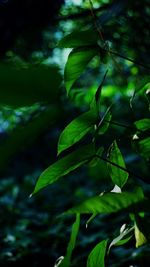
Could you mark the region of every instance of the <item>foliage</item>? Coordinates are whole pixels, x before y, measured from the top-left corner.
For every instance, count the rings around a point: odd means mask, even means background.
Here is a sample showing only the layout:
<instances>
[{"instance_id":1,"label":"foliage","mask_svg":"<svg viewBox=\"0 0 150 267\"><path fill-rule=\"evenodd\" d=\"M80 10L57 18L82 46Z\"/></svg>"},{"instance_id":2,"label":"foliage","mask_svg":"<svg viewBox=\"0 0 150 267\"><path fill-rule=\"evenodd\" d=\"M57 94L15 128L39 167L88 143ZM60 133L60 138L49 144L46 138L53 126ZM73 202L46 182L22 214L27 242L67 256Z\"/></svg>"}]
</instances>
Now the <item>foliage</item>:
<instances>
[{"instance_id":1,"label":"foliage","mask_svg":"<svg viewBox=\"0 0 150 267\"><path fill-rule=\"evenodd\" d=\"M35 163L38 180L25 182L24 189L26 193L33 189L29 201L30 205L35 203L42 209L39 202L43 201L47 212L51 213L55 210L58 217L54 216L51 227L62 234L62 239L68 238L64 241L65 247L69 236L65 234L66 228L65 220L75 215L76 219L72 226L71 234L66 253L64 245L59 249L65 256L55 255L55 267L83 266L92 267L109 265L110 266L121 266L121 264L140 264L141 250L149 250L149 205L150 201L149 194L149 174L148 170L150 155L150 142L149 95L149 77L147 81L149 68L146 57L140 63L137 59L138 53L140 60L142 51L132 43L134 37L125 42L125 46L131 44L131 48L127 50L130 57L134 55L134 59L122 55L123 46L121 41L121 54L112 50L117 48L121 35L125 32L130 32L131 24L126 24L122 29L106 14L97 18L93 4L90 0L88 6L94 26L94 31L88 24L80 30L74 29L69 34L62 38L58 44L57 49L72 48L64 67L64 85L66 93L60 87L62 78L58 68L52 65L40 64L33 66L29 64L14 66L11 62L1 63L0 82L1 86L0 99L1 106L8 106L17 112L27 113L28 117L26 123L13 123L9 130L2 131L8 135L1 142L0 151L3 157L0 163L1 169L8 165L8 160L17 155L22 148L30 145L37 136L41 138L43 134L50 130L49 126L53 123L56 127L58 120L63 130L55 133L55 142L51 133L47 136L55 143L51 153L52 162L49 167L49 148L42 151L40 142L39 149L36 154L40 154L39 161ZM109 11L113 11L116 16L128 7L128 16L133 18L138 16L134 9L135 4L126 4L124 0L118 5L113 1L103 6ZM15 205L20 209L17 202L19 194L18 186L13 187L12 194L15 200L5 212L20 216ZM82 219L87 230L90 228L93 236L92 243L88 237L88 243L82 241ZM2 238L6 244L19 242L19 236L9 234L9 230L6 230L6 236ZM24 222L22 231L27 234L34 216L28 214ZM114 259L119 256L119 249L123 251L129 246L128 257L123 257L117 265ZM10 185L4 180L4 197L0 205L10 200L5 199L5 193ZM27 241L20 246L25 249L24 255L28 256L28 249L31 245ZM16 261L12 250L10 254L3 251L3 260L8 257ZM111 35L112 48L107 42L103 36ZM50 215L44 221L42 212L43 225L49 223ZM138 258L133 259L131 251L135 250ZM94 236L94 227L98 226L98 235ZM44 243L47 235L51 233L47 230L43 239ZM99 24L106 25L103 32ZM85 193L81 187L84 180ZM73 105L79 107L75 113ZM85 254L82 261L82 247ZM147 37L147 29L143 32ZM145 24L148 19L145 15ZM141 37L137 36L138 43ZM91 188L95 185L95 190ZM145 263L149 262L149 258Z\"/></svg>"}]
</instances>

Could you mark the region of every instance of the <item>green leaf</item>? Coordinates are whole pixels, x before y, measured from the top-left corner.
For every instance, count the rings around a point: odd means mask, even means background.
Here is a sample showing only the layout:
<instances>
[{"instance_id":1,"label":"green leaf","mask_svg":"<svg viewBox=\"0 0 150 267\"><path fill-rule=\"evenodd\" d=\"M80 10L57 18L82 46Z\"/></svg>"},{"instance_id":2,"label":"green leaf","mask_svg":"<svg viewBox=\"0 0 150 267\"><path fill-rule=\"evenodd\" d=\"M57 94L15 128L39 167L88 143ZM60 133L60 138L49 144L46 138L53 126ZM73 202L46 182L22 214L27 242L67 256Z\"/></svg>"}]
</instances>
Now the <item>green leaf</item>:
<instances>
[{"instance_id":1,"label":"green leaf","mask_svg":"<svg viewBox=\"0 0 150 267\"><path fill-rule=\"evenodd\" d=\"M142 120L137 121L134 123L137 129L140 130L145 131L149 129L150 129L150 119L146 118L144 119L140 119Z\"/></svg>"},{"instance_id":2,"label":"green leaf","mask_svg":"<svg viewBox=\"0 0 150 267\"><path fill-rule=\"evenodd\" d=\"M83 46L96 45L98 40L98 34L92 30L87 30L83 31L75 31L69 34L59 41L58 47L67 48L75 48Z\"/></svg>"},{"instance_id":3,"label":"green leaf","mask_svg":"<svg viewBox=\"0 0 150 267\"><path fill-rule=\"evenodd\" d=\"M77 213L86 214L90 214L90 213L94 214L103 213L105 214L117 212L128 208L128 209L132 210L132 207L134 210L135 204L136 204L141 202L144 198L143 192L139 187L135 192L131 193L130 192L116 193L107 193L100 196L94 197L89 199L85 201L79 205L72 208L65 213L72 214Z\"/></svg>"},{"instance_id":4,"label":"green leaf","mask_svg":"<svg viewBox=\"0 0 150 267\"><path fill-rule=\"evenodd\" d=\"M76 219L72 227L72 230L70 239L67 250L67 253L60 265L60 267L69 267L71 264L71 259L73 251L75 247L77 236L79 231L80 221L80 214L76 214Z\"/></svg>"},{"instance_id":5,"label":"green leaf","mask_svg":"<svg viewBox=\"0 0 150 267\"><path fill-rule=\"evenodd\" d=\"M65 80L65 84L67 92L68 93L75 82L80 76L85 69L88 64L93 57L97 55L99 50L98 46L94 46L92 47L85 47L77 48L73 49L69 55L65 68L64 78Z\"/></svg>"},{"instance_id":6,"label":"green leaf","mask_svg":"<svg viewBox=\"0 0 150 267\"><path fill-rule=\"evenodd\" d=\"M104 267L105 265L104 261L105 259L106 252L107 246L107 240L104 240L102 241L94 247L94 248L91 252L88 257L87 263L87 267Z\"/></svg>"},{"instance_id":7,"label":"green leaf","mask_svg":"<svg viewBox=\"0 0 150 267\"><path fill-rule=\"evenodd\" d=\"M111 111L109 111L105 113L98 126L98 133L99 135L103 134L108 130L112 116L110 112Z\"/></svg>"},{"instance_id":8,"label":"green leaf","mask_svg":"<svg viewBox=\"0 0 150 267\"><path fill-rule=\"evenodd\" d=\"M57 161L49 167L42 173L37 182L34 190L33 194L37 193L37 192L48 185L52 184L53 183L59 179L61 177L69 173L79 167L86 162L93 156L95 152L94 145L92 144L88 145L86 145L73 152L68 155Z\"/></svg>"},{"instance_id":9,"label":"green leaf","mask_svg":"<svg viewBox=\"0 0 150 267\"><path fill-rule=\"evenodd\" d=\"M39 102L54 103L54 101L57 101L59 94L59 88L61 81L61 77L58 71L58 68L54 67L50 67L42 65L36 66L30 66L26 68L22 68L18 69L14 67L7 64L0 64L0 105L6 105L14 107L28 106L34 103Z\"/></svg>"},{"instance_id":10,"label":"green leaf","mask_svg":"<svg viewBox=\"0 0 150 267\"><path fill-rule=\"evenodd\" d=\"M128 173L120 168L115 166L110 163L108 163L109 172L111 177L112 181L121 188L122 188L127 181L128 177ZM109 153L109 161L116 164L121 167L126 168L124 160L122 155L120 149L119 149L116 141L114 141L110 148Z\"/></svg>"},{"instance_id":11,"label":"green leaf","mask_svg":"<svg viewBox=\"0 0 150 267\"><path fill-rule=\"evenodd\" d=\"M90 132L96 122L97 118L97 115L94 109L89 111L84 113L78 117L73 120L64 130L61 134L59 139L58 146L58 154L59 154L63 151L71 146L77 142L82 138L89 132Z\"/></svg>"},{"instance_id":12,"label":"green leaf","mask_svg":"<svg viewBox=\"0 0 150 267\"><path fill-rule=\"evenodd\" d=\"M146 158L150 158L150 137L146 138L142 140L139 142L139 146L140 154L144 156Z\"/></svg>"}]
</instances>

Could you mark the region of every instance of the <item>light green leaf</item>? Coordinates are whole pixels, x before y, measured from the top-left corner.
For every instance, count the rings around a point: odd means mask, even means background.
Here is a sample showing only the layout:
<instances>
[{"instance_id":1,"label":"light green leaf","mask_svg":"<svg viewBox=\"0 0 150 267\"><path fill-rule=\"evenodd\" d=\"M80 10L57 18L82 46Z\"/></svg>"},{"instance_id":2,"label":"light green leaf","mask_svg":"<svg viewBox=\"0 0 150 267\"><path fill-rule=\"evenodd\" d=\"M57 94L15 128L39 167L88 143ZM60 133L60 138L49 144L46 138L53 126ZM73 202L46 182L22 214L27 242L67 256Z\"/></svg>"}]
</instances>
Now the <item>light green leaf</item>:
<instances>
[{"instance_id":1,"label":"light green leaf","mask_svg":"<svg viewBox=\"0 0 150 267\"><path fill-rule=\"evenodd\" d=\"M61 81L61 77L58 71L58 68L54 67L50 67L42 65L36 66L29 66L26 68L22 68L18 69L14 67L7 64L0 64L0 105L6 105L14 107L28 106L34 103L39 102L54 103L54 101L57 101L59 93L59 88Z\"/></svg>"},{"instance_id":2,"label":"light green leaf","mask_svg":"<svg viewBox=\"0 0 150 267\"><path fill-rule=\"evenodd\" d=\"M142 233L135 222L135 234L136 244L136 248L137 248L147 243L147 240L144 234L143 235L143 231Z\"/></svg>"},{"instance_id":3,"label":"light green leaf","mask_svg":"<svg viewBox=\"0 0 150 267\"><path fill-rule=\"evenodd\" d=\"M140 119L142 120L137 121L134 123L137 129L140 130L145 131L149 129L150 129L150 119L146 118L144 119Z\"/></svg>"},{"instance_id":4,"label":"light green leaf","mask_svg":"<svg viewBox=\"0 0 150 267\"><path fill-rule=\"evenodd\" d=\"M33 194L37 193L37 192L48 185L52 184L53 183L59 179L61 177L69 173L79 167L86 162L93 156L95 152L94 145L92 144L88 145L86 145L73 152L68 155L57 161L49 167L42 173L37 182L34 190Z\"/></svg>"},{"instance_id":5,"label":"light green leaf","mask_svg":"<svg viewBox=\"0 0 150 267\"><path fill-rule=\"evenodd\" d=\"M96 245L94 249L91 252L88 257L87 263L87 267L104 267L105 265L105 261L104 263L106 253L107 245L107 240L103 240L103 241Z\"/></svg>"},{"instance_id":6,"label":"light green leaf","mask_svg":"<svg viewBox=\"0 0 150 267\"><path fill-rule=\"evenodd\" d=\"M78 117L73 120L64 130L61 134L59 139L58 146L58 154L59 154L63 151L71 146L77 142L88 133L92 129L94 124L96 123L97 117L95 110L91 110L89 111L84 113Z\"/></svg>"},{"instance_id":7,"label":"light green leaf","mask_svg":"<svg viewBox=\"0 0 150 267\"><path fill-rule=\"evenodd\" d=\"M80 214L76 214L76 219L72 227L72 230L70 239L67 250L67 253L60 265L60 267L69 267L71 264L71 259L73 251L75 247L77 236L79 231L80 221Z\"/></svg>"},{"instance_id":8,"label":"light green leaf","mask_svg":"<svg viewBox=\"0 0 150 267\"><path fill-rule=\"evenodd\" d=\"M85 201L79 205L72 208L65 213L72 214L77 213L86 214L90 214L90 213L94 214L103 213L105 214L117 212L127 208L129 208L131 211L133 206L135 209L135 204L140 203L144 198L143 192L139 187L135 192L131 193L130 192L116 193L107 193L100 196L94 197L89 199Z\"/></svg>"},{"instance_id":9,"label":"light green leaf","mask_svg":"<svg viewBox=\"0 0 150 267\"><path fill-rule=\"evenodd\" d=\"M92 47L85 47L77 48L73 49L69 55L65 68L65 71L64 76L67 93L69 93L70 90L74 83L80 76L85 69L88 64L93 57L97 55L99 50L98 46L94 46Z\"/></svg>"},{"instance_id":10,"label":"light green leaf","mask_svg":"<svg viewBox=\"0 0 150 267\"><path fill-rule=\"evenodd\" d=\"M111 177L112 181L121 188L122 188L127 181L128 177L128 173L125 171L116 166L115 166L110 163L108 163L109 172ZM109 161L116 164L121 167L126 168L124 160L122 155L120 149L119 149L116 141L114 141L110 148L109 153Z\"/></svg>"},{"instance_id":11,"label":"light green leaf","mask_svg":"<svg viewBox=\"0 0 150 267\"><path fill-rule=\"evenodd\" d=\"M98 40L98 34L92 30L87 30L83 31L75 31L66 36L62 39L60 41L58 45L58 47L67 48L75 48L83 46L96 45Z\"/></svg>"}]
</instances>

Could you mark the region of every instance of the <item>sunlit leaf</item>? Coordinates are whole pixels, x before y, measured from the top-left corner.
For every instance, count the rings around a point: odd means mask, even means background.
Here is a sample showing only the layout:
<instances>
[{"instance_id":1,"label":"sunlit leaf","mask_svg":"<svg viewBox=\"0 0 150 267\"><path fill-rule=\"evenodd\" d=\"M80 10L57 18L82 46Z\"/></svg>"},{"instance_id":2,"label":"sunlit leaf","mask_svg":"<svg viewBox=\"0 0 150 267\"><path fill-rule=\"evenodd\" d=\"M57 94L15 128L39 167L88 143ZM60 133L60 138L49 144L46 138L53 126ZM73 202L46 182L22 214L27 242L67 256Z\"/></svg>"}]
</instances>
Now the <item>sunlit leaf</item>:
<instances>
[{"instance_id":1,"label":"sunlit leaf","mask_svg":"<svg viewBox=\"0 0 150 267\"><path fill-rule=\"evenodd\" d=\"M59 179L61 177L69 173L79 167L83 164L87 162L94 154L95 152L94 145L90 144L92 145L86 145L82 147L66 156L61 159L60 159L53 164L44 171L39 178L36 184L33 194L37 193L40 190L48 185L53 183Z\"/></svg>"},{"instance_id":2,"label":"sunlit leaf","mask_svg":"<svg viewBox=\"0 0 150 267\"><path fill-rule=\"evenodd\" d=\"M110 163L108 163L109 172L111 177L112 181L121 188L122 188L127 181L128 177L128 173L125 171L116 166L115 166ZM126 168L124 160L122 155L120 149L119 149L116 141L114 141L110 148L109 153L109 161L116 164L121 167Z\"/></svg>"},{"instance_id":3,"label":"sunlit leaf","mask_svg":"<svg viewBox=\"0 0 150 267\"><path fill-rule=\"evenodd\" d=\"M67 48L75 48L83 46L95 45L97 44L98 36L97 32L96 32L92 30L87 30L83 31L75 31L66 36L62 39L60 41L58 45L58 47Z\"/></svg>"},{"instance_id":4,"label":"sunlit leaf","mask_svg":"<svg viewBox=\"0 0 150 267\"><path fill-rule=\"evenodd\" d=\"M59 154L63 151L71 146L77 142L89 132L93 127L97 119L97 115L95 111L94 110L90 110L90 111L84 113L78 117L73 120L64 130L61 134L59 139L58 146L58 154Z\"/></svg>"},{"instance_id":5,"label":"sunlit leaf","mask_svg":"<svg viewBox=\"0 0 150 267\"><path fill-rule=\"evenodd\" d=\"M104 267L105 265L105 261L104 263L106 252L107 244L107 240L103 240L103 241L96 245L94 249L91 252L88 257L87 263L87 267Z\"/></svg>"},{"instance_id":6,"label":"sunlit leaf","mask_svg":"<svg viewBox=\"0 0 150 267\"><path fill-rule=\"evenodd\" d=\"M100 196L94 197L89 199L85 201L79 205L72 208L65 213L72 214L77 213L86 214L93 213L91 214L106 213L112 213L120 211L125 209L128 208L132 210L132 206L134 206L134 204L140 203L144 198L144 196L142 191L139 187L135 192L131 193L130 192L116 193L107 193Z\"/></svg>"},{"instance_id":7,"label":"sunlit leaf","mask_svg":"<svg viewBox=\"0 0 150 267\"><path fill-rule=\"evenodd\" d=\"M77 236L79 231L80 221L80 214L76 214L76 219L72 227L72 230L70 239L67 250L67 253L60 265L60 267L69 267L71 264L71 259L73 251L75 247Z\"/></svg>"},{"instance_id":8,"label":"sunlit leaf","mask_svg":"<svg viewBox=\"0 0 150 267\"><path fill-rule=\"evenodd\" d=\"M18 69L7 64L0 64L0 105L8 105L14 107L29 106L36 102L54 103L54 101L57 101L59 92L58 88L59 88L61 81L61 77L58 71L58 68L54 67L48 67L43 65L35 66L30 66L26 68L20 68Z\"/></svg>"},{"instance_id":9,"label":"sunlit leaf","mask_svg":"<svg viewBox=\"0 0 150 267\"><path fill-rule=\"evenodd\" d=\"M93 46L93 47L86 48L88 47L77 48L73 49L71 53L70 53L65 67L65 71L64 76L67 93L69 93L70 90L74 83L80 76L85 69L87 65L93 57L97 55L99 50L98 46Z\"/></svg>"}]
</instances>

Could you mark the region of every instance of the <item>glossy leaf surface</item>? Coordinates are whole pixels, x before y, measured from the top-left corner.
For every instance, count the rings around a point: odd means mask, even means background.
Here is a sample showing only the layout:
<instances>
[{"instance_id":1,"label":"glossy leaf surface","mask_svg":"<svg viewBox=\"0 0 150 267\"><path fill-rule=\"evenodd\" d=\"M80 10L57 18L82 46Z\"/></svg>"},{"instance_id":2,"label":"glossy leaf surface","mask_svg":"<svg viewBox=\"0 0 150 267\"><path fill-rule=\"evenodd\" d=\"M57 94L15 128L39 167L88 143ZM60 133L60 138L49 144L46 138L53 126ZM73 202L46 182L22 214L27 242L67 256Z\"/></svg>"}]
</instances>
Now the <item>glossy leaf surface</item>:
<instances>
[{"instance_id":1,"label":"glossy leaf surface","mask_svg":"<svg viewBox=\"0 0 150 267\"><path fill-rule=\"evenodd\" d=\"M86 162L93 156L95 151L93 145L86 145L73 152L66 156L61 159L60 159L53 164L44 171L39 178L36 184L33 194L36 193L43 188L53 183L59 179L61 177L69 173L79 167Z\"/></svg>"}]
</instances>

